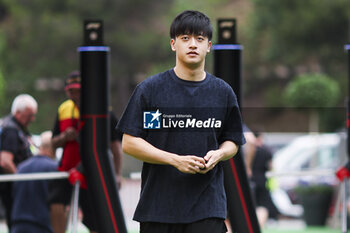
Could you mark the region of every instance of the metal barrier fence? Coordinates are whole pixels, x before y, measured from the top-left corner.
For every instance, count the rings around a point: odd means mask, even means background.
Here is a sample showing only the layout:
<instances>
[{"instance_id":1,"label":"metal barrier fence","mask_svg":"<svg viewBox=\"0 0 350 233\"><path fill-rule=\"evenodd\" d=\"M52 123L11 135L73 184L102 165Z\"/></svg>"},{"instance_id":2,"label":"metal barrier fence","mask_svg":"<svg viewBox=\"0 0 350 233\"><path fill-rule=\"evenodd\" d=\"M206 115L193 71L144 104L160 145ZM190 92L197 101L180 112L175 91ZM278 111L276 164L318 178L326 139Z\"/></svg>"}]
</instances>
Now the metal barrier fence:
<instances>
[{"instance_id":1,"label":"metal barrier fence","mask_svg":"<svg viewBox=\"0 0 350 233\"><path fill-rule=\"evenodd\" d=\"M50 172L46 173L38 173L16 174L12 174L0 175L0 182L19 181L45 180L60 179L68 179L69 173L67 172ZM275 172L267 172L265 176L269 177L294 176L334 176L336 171L329 169L323 170L316 170L297 171ZM77 233L78 217L79 190L80 184L78 180L74 186L71 202L71 206L68 217L67 222L71 221L71 233ZM348 196L349 182L346 178L342 184L342 190L341 194L343 203L342 210L342 221L341 225L342 229L342 233L347 233L347 210L346 205Z\"/></svg>"},{"instance_id":2,"label":"metal barrier fence","mask_svg":"<svg viewBox=\"0 0 350 233\"><path fill-rule=\"evenodd\" d=\"M12 174L0 175L0 182L17 181L37 180L41 180L60 179L64 179L68 178L69 174L68 172L49 172L45 173L36 173L16 174Z\"/></svg>"},{"instance_id":3,"label":"metal barrier fence","mask_svg":"<svg viewBox=\"0 0 350 233\"><path fill-rule=\"evenodd\" d=\"M323 169L321 170L312 170L294 171L288 171L282 172L284 171L272 172L267 172L266 175L268 178L271 177L291 176L335 176L335 171L331 169Z\"/></svg>"},{"instance_id":4,"label":"metal barrier fence","mask_svg":"<svg viewBox=\"0 0 350 233\"><path fill-rule=\"evenodd\" d=\"M67 172L48 172L46 173L36 173L16 174L12 174L0 175L0 182L26 181L41 180L63 179L67 179L69 177L69 173ZM71 207L69 211L67 222L67 227L69 224L70 219L72 223L71 226L71 231L72 233L76 233L77 231L78 219L79 197L79 193L80 183L81 182L77 181L74 186L71 201Z\"/></svg>"}]
</instances>

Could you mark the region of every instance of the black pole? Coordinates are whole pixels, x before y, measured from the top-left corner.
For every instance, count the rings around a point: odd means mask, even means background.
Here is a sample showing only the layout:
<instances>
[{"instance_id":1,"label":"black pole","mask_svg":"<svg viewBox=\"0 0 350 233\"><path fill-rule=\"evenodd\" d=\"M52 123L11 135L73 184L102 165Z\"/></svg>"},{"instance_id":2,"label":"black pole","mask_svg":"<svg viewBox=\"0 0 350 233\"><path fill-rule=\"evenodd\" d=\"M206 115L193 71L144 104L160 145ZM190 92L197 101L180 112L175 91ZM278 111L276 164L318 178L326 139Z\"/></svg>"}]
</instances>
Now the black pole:
<instances>
[{"instance_id":1,"label":"black pole","mask_svg":"<svg viewBox=\"0 0 350 233\"><path fill-rule=\"evenodd\" d=\"M260 233L260 227L257 219L256 212L245 167L243 155L240 149L239 152L231 159L225 162L224 166L225 186L228 208L228 216L233 232L242 233ZM242 75L241 71L242 63L242 46L236 43L236 19L220 19L218 22L218 44L213 46L214 54L214 72L216 76L221 78L231 85L237 97L239 106L241 106L241 85Z\"/></svg>"},{"instance_id":2,"label":"black pole","mask_svg":"<svg viewBox=\"0 0 350 233\"><path fill-rule=\"evenodd\" d=\"M88 189L93 199L93 205L97 219L98 232L109 233L127 233L126 227L115 180L108 157L108 149L110 140L109 133L109 117L108 113L109 97L109 47L103 45L103 26L102 21L86 21L84 24L84 45L78 48L80 55L80 67L82 80L81 105L81 110L82 128L80 136L81 141L80 146L83 167L87 179Z\"/></svg>"},{"instance_id":3,"label":"black pole","mask_svg":"<svg viewBox=\"0 0 350 233\"><path fill-rule=\"evenodd\" d=\"M241 72L242 60L242 45L236 43L236 19L218 19L218 44L213 46L214 54L214 73L216 76L221 78L231 85L237 97L239 105L241 105L241 85L242 76Z\"/></svg>"},{"instance_id":4,"label":"black pole","mask_svg":"<svg viewBox=\"0 0 350 233\"><path fill-rule=\"evenodd\" d=\"M350 90L350 44L348 44L345 46L345 50L347 50L348 56L348 76L349 74L348 83L348 89L347 106L347 114L346 118L347 134L347 152L349 160L350 158L350 94L349 96Z\"/></svg>"}]
</instances>

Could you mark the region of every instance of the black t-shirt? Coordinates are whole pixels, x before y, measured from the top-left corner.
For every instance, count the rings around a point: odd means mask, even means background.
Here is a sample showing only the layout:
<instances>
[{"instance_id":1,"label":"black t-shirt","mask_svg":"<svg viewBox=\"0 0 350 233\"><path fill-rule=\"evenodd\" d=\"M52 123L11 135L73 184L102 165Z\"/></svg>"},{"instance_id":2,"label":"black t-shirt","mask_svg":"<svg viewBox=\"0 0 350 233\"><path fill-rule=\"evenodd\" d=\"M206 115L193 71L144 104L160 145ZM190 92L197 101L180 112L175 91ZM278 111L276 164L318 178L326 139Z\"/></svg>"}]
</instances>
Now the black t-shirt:
<instances>
[{"instance_id":1,"label":"black t-shirt","mask_svg":"<svg viewBox=\"0 0 350 233\"><path fill-rule=\"evenodd\" d=\"M22 128L15 118L11 116L7 116L4 120L2 124L1 140L0 145L2 151L6 151L11 152L14 156L14 162L17 166L19 163L32 156L30 149L30 145L27 139L30 135L26 130Z\"/></svg>"},{"instance_id":2,"label":"black t-shirt","mask_svg":"<svg viewBox=\"0 0 350 233\"><path fill-rule=\"evenodd\" d=\"M272 159L272 154L270 150L265 146L257 146L256 151L252 166L252 170L253 174L252 179L255 182L257 186L264 187L266 184L267 179L265 174L269 169L269 164Z\"/></svg>"},{"instance_id":3,"label":"black t-shirt","mask_svg":"<svg viewBox=\"0 0 350 233\"><path fill-rule=\"evenodd\" d=\"M147 79L137 86L118 125L119 130L125 133L142 138L157 148L182 155L193 155L204 157L208 151L217 149L222 142L229 140L241 145L245 143L243 134L240 114L235 94L230 86L222 80L208 73L203 81L197 82L185 81L177 77L172 69ZM211 217L226 218L226 199L223 182L223 170L221 162L211 171L206 174L188 174L182 173L172 166L151 164L144 162L142 172L142 189L140 199L134 217L136 221L145 222L149 221L171 223L187 223Z\"/></svg>"},{"instance_id":4,"label":"black t-shirt","mask_svg":"<svg viewBox=\"0 0 350 233\"><path fill-rule=\"evenodd\" d=\"M1 145L2 143L1 150L10 152L13 154L17 154L18 152L20 142L18 139L18 134L16 129L14 128L4 128L2 132L2 140Z\"/></svg>"}]
</instances>

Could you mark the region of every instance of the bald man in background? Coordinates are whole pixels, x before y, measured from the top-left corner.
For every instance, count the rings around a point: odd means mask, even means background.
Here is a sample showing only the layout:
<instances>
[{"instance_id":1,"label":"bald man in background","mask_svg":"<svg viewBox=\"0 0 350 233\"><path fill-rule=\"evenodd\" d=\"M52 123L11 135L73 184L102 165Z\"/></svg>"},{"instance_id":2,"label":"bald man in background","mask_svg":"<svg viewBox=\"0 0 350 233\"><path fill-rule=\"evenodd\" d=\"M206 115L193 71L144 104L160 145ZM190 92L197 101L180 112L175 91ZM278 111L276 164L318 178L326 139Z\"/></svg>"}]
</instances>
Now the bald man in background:
<instances>
[{"instance_id":1,"label":"bald man in background","mask_svg":"<svg viewBox=\"0 0 350 233\"><path fill-rule=\"evenodd\" d=\"M48 180L36 180L34 181L22 181L14 182L13 189L13 209L11 217L11 221L12 225L11 229L11 233L20 233L24 232L29 233L53 233L50 221L50 216L49 207L47 199L48 195ZM51 142L52 135L51 131L46 131L41 134L41 144L39 147L39 154L28 159L18 165L17 173L27 173L50 172L56 172L57 170L58 163L55 159Z\"/></svg>"}]
</instances>

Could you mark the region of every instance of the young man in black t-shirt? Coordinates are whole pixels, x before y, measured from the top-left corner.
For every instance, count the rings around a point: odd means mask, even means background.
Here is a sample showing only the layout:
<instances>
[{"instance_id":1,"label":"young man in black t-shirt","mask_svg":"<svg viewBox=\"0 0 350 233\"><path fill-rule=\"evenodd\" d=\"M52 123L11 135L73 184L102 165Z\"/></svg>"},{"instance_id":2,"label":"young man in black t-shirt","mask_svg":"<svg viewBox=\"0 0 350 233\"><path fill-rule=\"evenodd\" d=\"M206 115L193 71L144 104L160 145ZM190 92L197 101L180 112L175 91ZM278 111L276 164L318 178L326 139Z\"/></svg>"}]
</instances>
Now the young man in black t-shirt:
<instances>
[{"instance_id":1,"label":"young man in black t-shirt","mask_svg":"<svg viewBox=\"0 0 350 233\"><path fill-rule=\"evenodd\" d=\"M166 233L170 232L185 233L219 233L226 232L224 221L226 217L226 199L223 182L223 169L221 161L229 159L236 154L239 145L246 143L242 131L241 119L236 97L231 87L222 80L204 71L206 54L210 51L211 45L212 28L208 17L199 11L185 11L175 18L170 28L171 42L171 48L176 54L176 66L172 69L148 78L137 86L117 127L124 133L122 145L125 152L143 161L141 196L134 216L135 220L140 222L140 233Z\"/></svg>"}]
</instances>

